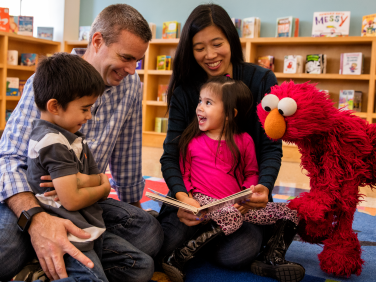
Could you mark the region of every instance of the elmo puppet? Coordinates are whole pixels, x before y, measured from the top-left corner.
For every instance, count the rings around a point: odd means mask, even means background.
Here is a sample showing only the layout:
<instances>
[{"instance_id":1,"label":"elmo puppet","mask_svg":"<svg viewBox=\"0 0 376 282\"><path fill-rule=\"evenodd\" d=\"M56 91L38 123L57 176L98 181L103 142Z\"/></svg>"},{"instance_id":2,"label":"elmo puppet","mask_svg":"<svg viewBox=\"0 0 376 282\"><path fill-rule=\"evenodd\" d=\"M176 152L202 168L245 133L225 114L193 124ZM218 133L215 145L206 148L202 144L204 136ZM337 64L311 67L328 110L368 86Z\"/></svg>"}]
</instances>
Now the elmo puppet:
<instances>
[{"instance_id":1,"label":"elmo puppet","mask_svg":"<svg viewBox=\"0 0 376 282\"><path fill-rule=\"evenodd\" d=\"M356 208L362 196L359 192L359 187L368 185L373 189L376 182L376 125L371 125L348 109L336 109L328 95L309 83L297 84L291 81L272 87L271 94L267 94L257 108L257 113L267 135L274 140L281 139L286 142L296 144L301 154L301 166L306 170L310 180L310 192L303 193L298 197L290 201L288 205L292 210L297 210L301 220L299 234L304 242L323 243L323 251L318 255L321 269L326 273L348 277L352 274L360 275L364 262L361 258L361 249L357 236L352 229L352 225Z\"/></svg>"}]
</instances>

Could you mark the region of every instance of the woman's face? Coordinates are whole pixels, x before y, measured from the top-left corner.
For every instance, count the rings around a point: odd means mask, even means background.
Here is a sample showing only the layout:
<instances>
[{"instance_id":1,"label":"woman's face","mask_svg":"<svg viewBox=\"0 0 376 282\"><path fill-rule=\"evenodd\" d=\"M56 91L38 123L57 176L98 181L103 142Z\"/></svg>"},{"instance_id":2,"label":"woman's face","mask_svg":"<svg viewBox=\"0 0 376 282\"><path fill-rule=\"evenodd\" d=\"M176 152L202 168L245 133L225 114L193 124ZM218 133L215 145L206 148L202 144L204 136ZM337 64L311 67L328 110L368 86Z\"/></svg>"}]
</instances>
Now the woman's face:
<instances>
[{"instance_id":1,"label":"woman's face","mask_svg":"<svg viewBox=\"0 0 376 282\"><path fill-rule=\"evenodd\" d=\"M230 45L226 37L219 27L213 25L205 28L199 32L194 36L192 40L193 48L193 53L195 58L197 62L205 71L208 75L208 77L219 76L228 73L232 76L231 52Z\"/></svg>"}]
</instances>

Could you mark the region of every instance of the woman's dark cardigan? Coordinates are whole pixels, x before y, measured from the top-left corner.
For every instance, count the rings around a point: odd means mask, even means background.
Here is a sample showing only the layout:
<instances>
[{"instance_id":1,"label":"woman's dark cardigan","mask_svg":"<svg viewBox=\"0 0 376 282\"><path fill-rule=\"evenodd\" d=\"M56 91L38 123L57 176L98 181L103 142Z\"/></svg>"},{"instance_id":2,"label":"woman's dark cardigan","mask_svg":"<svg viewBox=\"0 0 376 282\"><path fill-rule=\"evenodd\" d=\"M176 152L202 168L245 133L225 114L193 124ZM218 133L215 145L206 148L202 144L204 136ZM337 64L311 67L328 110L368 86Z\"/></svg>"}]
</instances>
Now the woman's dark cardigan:
<instances>
[{"instance_id":1,"label":"woman's dark cardigan","mask_svg":"<svg viewBox=\"0 0 376 282\"><path fill-rule=\"evenodd\" d=\"M248 63L245 63L239 66L233 67L233 78L237 80L242 80L249 88L253 96L253 103L247 131L253 139L255 144L256 154L259 167L259 184L266 186L269 190L269 200L272 202L271 193L281 165L282 149L282 145L281 141L275 142L271 141L266 135L256 114L256 106L259 104L266 93L270 93L270 88L277 84L277 80L273 72L260 66ZM195 111L198 103L199 95L198 91L191 87L184 87L178 86L173 93L170 104L168 128L167 135L163 145L164 151L160 161L162 165L162 170L163 176L170 190L170 194L174 197L177 192L187 192L182 177L179 165L179 151L178 147L179 137L196 115Z\"/></svg>"}]
</instances>

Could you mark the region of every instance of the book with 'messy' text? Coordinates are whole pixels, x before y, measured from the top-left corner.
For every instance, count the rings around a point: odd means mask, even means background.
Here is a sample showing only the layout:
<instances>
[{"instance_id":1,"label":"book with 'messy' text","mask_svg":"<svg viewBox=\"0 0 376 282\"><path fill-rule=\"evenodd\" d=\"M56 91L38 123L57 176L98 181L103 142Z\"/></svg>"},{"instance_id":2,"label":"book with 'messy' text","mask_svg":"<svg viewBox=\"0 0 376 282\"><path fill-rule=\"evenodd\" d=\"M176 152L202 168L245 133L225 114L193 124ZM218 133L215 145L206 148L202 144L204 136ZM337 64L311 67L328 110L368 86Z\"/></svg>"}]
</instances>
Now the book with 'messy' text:
<instances>
[{"instance_id":1,"label":"book with 'messy' text","mask_svg":"<svg viewBox=\"0 0 376 282\"><path fill-rule=\"evenodd\" d=\"M232 205L237 202L244 200L249 197L252 192L250 189L246 189L219 200L213 202L198 208L180 201L176 199L163 194L153 190L149 188L150 192L146 192L146 196L153 200L164 203L168 205L183 209L191 212L196 215L205 210L209 211L217 210L223 207Z\"/></svg>"}]
</instances>

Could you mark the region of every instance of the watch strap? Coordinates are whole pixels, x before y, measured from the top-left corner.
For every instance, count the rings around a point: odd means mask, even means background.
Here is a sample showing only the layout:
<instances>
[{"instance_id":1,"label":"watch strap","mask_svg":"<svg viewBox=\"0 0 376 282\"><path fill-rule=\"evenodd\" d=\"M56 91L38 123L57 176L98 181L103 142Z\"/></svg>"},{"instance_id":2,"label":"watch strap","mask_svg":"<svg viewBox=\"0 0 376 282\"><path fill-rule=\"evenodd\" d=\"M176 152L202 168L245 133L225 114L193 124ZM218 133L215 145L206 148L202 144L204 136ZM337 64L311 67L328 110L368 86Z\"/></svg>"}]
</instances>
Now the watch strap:
<instances>
[{"instance_id":1,"label":"watch strap","mask_svg":"<svg viewBox=\"0 0 376 282\"><path fill-rule=\"evenodd\" d=\"M30 221L32 217L36 214L42 212L44 212L44 209L41 207L35 207L33 208L32 208L27 211L26 211L30 217Z\"/></svg>"}]
</instances>

